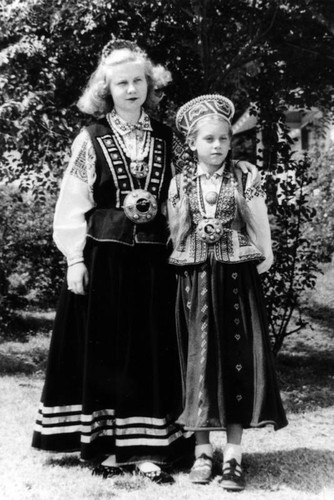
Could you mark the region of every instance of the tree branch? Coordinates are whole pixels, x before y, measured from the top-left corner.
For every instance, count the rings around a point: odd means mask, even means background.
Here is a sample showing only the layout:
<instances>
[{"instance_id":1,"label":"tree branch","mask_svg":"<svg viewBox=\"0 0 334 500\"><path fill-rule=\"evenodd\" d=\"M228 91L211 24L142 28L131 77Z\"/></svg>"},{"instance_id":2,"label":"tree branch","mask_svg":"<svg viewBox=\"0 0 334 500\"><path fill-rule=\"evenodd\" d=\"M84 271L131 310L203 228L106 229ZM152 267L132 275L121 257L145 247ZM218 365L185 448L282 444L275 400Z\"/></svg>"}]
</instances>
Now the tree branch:
<instances>
[{"instance_id":1,"label":"tree branch","mask_svg":"<svg viewBox=\"0 0 334 500\"><path fill-rule=\"evenodd\" d=\"M283 41L284 44L298 50L298 51L302 51L307 52L314 55L331 60L334 60L334 57L332 57L328 55L312 49L297 45L294 44L290 42L285 42Z\"/></svg>"},{"instance_id":2,"label":"tree branch","mask_svg":"<svg viewBox=\"0 0 334 500\"><path fill-rule=\"evenodd\" d=\"M272 28L275 22L277 15L278 11L278 7L275 7L268 26L262 33L259 27L253 39L248 42L238 53L236 57L231 61L231 63L226 66L226 70L222 77L223 81L229 73L235 68L241 65L241 62L250 51L261 39L267 35Z\"/></svg>"}]
</instances>

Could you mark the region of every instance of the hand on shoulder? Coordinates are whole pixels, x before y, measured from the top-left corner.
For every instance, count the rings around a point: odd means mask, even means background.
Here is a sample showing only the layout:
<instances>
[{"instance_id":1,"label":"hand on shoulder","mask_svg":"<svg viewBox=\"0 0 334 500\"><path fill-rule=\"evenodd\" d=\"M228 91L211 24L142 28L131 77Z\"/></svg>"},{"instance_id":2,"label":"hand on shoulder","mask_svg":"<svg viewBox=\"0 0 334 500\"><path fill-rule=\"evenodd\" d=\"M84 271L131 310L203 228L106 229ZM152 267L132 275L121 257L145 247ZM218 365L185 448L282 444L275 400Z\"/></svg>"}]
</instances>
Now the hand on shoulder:
<instances>
[{"instance_id":1,"label":"hand on shoulder","mask_svg":"<svg viewBox=\"0 0 334 500\"><path fill-rule=\"evenodd\" d=\"M261 176L259 171L257 167L253 164L247 161L243 160L237 160L234 164L234 168L240 169L242 173L246 174L250 174L251 178L251 184L254 186L260 185L261 181Z\"/></svg>"}]
</instances>

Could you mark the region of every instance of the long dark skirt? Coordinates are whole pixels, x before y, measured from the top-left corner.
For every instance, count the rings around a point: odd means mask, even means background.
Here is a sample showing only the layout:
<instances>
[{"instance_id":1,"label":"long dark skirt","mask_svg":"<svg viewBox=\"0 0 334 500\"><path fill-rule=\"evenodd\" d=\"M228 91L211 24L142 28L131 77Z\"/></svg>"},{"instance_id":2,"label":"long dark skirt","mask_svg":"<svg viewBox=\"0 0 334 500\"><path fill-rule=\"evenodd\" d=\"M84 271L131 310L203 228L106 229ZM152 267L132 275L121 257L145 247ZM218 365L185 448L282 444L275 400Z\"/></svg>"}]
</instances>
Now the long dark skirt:
<instances>
[{"instance_id":1,"label":"long dark skirt","mask_svg":"<svg viewBox=\"0 0 334 500\"><path fill-rule=\"evenodd\" d=\"M172 462L187 452L191 442L174 422L180 412L181 398L181 379L177 349L174 314L176 286L175 276L171 267L167 265L166 250L160 246L142 245L131 247L114 244L96 244L90 241L86 261L90 276L89 289L86 296L79 296L69 292L64 285L57 312L50 350L46 378L32 445L37 448L56 451L69 451L80 450L82 459L89 459L105 454L115 454L117 463L128 464L149 460L163 464Z\"/></svg>"},{"instance_id":2,"label":"long dark skirt","mask_svg":"<svg viewBox=\"0 0 334 500\"><path fill-rule=\"evenodd\" d=\"M263 426L271 423L275 429L283 428L287 423L278 388L273 359L270 347L266 314L260 279L254 263L223 264L214 260L199 266L189 266L178 270L177 313L177 328L183 377L184 409L177 422L188 430L210 430L226 429L227 424L235 423L240 424L245 428Z\"/></svg>"}]
</instances>

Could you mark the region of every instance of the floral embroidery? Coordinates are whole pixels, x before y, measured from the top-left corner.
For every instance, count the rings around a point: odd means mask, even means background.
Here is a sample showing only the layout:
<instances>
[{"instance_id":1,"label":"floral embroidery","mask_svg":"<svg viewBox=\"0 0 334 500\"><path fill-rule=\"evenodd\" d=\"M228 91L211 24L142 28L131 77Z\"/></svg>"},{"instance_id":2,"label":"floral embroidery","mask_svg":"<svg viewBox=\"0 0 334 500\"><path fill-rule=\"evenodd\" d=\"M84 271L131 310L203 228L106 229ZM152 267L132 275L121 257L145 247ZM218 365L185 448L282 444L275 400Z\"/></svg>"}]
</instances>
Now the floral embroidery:
<instances>
[{"instance_id":1,"label":"floral embroidery","mask_svg":"<svg viewBox=\"0 0 334 500\"><path fill-rule=\"evenodd\" d=\"M144 111L142 114L137 124L136 125L132 125L126 122L119 117L114 108L108 116L108 118L116 128L121 135L129 133L135 129L142 130L148 130L152 131L150 119L148 115Z\"/></svg>"},{"instance_id":2,"label":"floral embroidery","mask_svg":"<svg viewBox=\"0 0 334 500\"><path fill-rule=\"evenodd\" d=\"M88 135L80 145L80 149L77 152L76 156L75 153L68 173L86 183L88 182L87 169L87 154L89 146L89 137Z\"/></svg>"},{"instance_id":3,"label":"floral embroidery","mask_svg":"<svg viewBox=\"0 0 334 500\"><path fill-rule=\"evenodd\" d=\"M175 208L179 200L179 196L176 194L172 195L168 195L170 196L168 198L171 203L173 207L174 208Z\"/></svg>"},{"instance_id":4,"label":"floral embroidery","mask_svg":"<svg viewBox=\"0 0 334 500\"><path fill-rule=\"evenodd\" d=\"M85 164L80 162L80 160L78 159L79 161L75 161L71 167L70 171L69 169L69 174L77 178L86 183L87 183L87 172L85 166Z\"/></svg>"},{"instance_id":5,"label":"floral embroidery","mask_svg":"<svg viewBox=\"0 0 334 500\"><path fill-rule=\"evenodd\" d=\"M265 199L265 193L262 187L260 185L258 186L252 186L246 189L245 192L244 196L247 202L248 201L249 201L256 197L264 197Z\"/></svg>"}]
</instances>

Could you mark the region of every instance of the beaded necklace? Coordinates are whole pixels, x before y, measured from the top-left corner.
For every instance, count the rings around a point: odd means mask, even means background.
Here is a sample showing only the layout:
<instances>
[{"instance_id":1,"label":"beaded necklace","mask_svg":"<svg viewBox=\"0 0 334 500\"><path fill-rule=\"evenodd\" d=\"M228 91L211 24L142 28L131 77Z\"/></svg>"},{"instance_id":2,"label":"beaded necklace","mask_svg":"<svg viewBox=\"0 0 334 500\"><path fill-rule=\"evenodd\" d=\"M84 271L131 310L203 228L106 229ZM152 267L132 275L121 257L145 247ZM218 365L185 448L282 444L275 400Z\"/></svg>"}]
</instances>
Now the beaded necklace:
<instances>
[{"instance_id":1,"label":"beaded necklace","mask_svg":"<svg viewBox=\"0 0 334 500\"><path fill-rule=\"evenodd\" d=\"M108 122L113 131L118 143L127 157L130 159L130 170L132 175L137 178L144 178L148 175L150 168L147 162L143 161L148 155L150 149L151 143L151 131L145 131L141 140L137 137L128 137L127 141L121 136L112 122L109 116L107 116ZM134 130L137 127L133 127Z\"/></svg>"}]
</instances>

